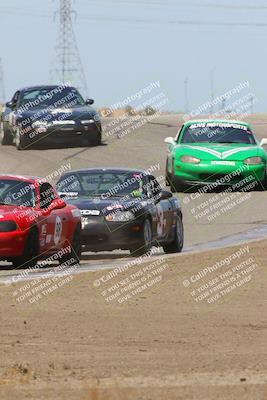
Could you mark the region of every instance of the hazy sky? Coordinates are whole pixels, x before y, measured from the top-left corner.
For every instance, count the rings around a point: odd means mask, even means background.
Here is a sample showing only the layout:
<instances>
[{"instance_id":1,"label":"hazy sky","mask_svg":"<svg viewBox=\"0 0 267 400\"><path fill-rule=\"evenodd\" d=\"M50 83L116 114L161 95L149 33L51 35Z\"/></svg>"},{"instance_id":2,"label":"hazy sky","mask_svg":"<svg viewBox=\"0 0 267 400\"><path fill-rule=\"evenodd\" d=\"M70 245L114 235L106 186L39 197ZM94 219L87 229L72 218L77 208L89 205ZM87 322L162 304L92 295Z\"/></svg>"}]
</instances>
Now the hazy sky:
<instances>
[{"instance_id":1,"label":"hazy sky","mask_svg":"<svg viewBox=\"0 0 267 400\"><path fill-rule=\"evenodd\" d=\"M267 8L262 0L236 0L231 2L226 0L104 0L73 0L73 7L77 12L77 17L74 27L77 41L87 78L90 97L94 98L97 106L110 105L134 93L151 82L159 80L161 84L161 89L169 99L169 103L164 108L171 110L185 109L184 80L188 78L189 110L196 108L210 99L210 71L213 70L215 95L220 95L244 81L250 81L250 90L258 99L255 110L264 112L267 108L266 73L266 51L267 26L260 26L267 20ZM6 96L7 100L17 88L37 84L47 83L56 39L58 20L54 21L53 16L59 5L59 0L0 0L0 30L1 36L0 55L4 67Z\"/></svg>"}]
</instances>

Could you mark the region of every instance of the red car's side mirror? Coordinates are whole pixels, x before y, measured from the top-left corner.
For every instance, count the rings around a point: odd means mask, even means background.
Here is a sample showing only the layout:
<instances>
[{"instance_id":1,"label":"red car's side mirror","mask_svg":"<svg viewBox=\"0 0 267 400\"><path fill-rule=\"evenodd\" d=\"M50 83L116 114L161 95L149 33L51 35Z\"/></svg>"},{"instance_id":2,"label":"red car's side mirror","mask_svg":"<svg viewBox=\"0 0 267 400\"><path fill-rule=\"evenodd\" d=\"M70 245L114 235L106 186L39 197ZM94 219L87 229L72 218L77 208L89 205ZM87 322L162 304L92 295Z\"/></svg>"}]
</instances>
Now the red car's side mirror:
<instances>
[{"instance_id":1,"label":"red car's side mirror","mask_svg":"<svg viewBox=\"0 0 267 400\"><path fill-rule=\"evenodd\" d=\"M52 210L61 209L66 207L66 203L62 198L58 198L54 200L53 201L49 207L49 210L52 211Z\"/></svg>"}]
</instances>

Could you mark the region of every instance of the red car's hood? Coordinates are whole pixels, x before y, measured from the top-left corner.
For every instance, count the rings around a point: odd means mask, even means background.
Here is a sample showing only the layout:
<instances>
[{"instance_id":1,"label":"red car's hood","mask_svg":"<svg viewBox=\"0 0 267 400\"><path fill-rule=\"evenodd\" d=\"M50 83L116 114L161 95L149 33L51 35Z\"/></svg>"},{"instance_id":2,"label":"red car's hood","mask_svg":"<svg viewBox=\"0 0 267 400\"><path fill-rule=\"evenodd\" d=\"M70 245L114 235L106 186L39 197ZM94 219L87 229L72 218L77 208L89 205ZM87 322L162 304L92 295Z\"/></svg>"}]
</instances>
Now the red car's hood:
<instances>
[{"instance_id":1,"label":"red car's hood","mask_svg":"<svg viewBox=\"0 0 267 400\"><path fill-rule=\"evenodd\" d=\"M34 210L30 207L24 207L13 205L0 205L0 221L10 220L14 220L20 227L21 223L23 226L28 217L33 214Z\"/></svg>"}]
</instances>

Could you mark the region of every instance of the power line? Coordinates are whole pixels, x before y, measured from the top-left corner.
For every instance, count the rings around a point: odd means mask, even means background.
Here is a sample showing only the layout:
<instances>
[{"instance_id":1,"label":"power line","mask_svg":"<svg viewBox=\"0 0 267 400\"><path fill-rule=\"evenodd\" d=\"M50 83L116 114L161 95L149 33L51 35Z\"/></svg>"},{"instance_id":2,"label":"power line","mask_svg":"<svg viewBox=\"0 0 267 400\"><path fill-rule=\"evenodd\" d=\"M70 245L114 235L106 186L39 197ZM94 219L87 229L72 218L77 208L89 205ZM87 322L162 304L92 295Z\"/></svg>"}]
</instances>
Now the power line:
<instances>
[{"instance_id":1,"label":"power line","mask_svg":"<svg viewBox=\"0 0 267 400\"><path fill-rule=\"evenodd\" d=\"M81 91L83 95L88 95L88 90L86 78L80 56L73 28L72 17L76 14L72 7L72 0L60 0L60 10L55 14L59 14L59 27L57 43L55 50L55 58L53 67L51 71L50 78L54 83L69 83L74 85Z\"/></svg>"},{"instance_id":2,"label":"power line","mask_svg":"<svg viewBox=\"0 0 267 400\"><path fill-rule=\"evenodd\" d=\"M17 8L6 8L0 10L0 14L4 15L21 16L29 16L38 17L51 18L51 14L45 13L43 13L38 10L32 10L34 9L28 10Z\"/></svg>"},{"instance_id":3,"label":"power line","mask_svg":"<svg viewBox=\"0 0 267 400\"><path fill-rule=\"evenodd\" d=\"M4 104L5 100L5 93L4 78L4 74L2 62L1 57L0 60L0 103Z\"/></svg>"},{"instance_id":4,"label":"power line","mask_svg":"<svg viewBox=\"0 0 267 400\"><path fill-rule=\"evenodd\" d=\"M104 21L114 22L141 23L152 23L176 25L184 25L207 26L223 26L230 27L228 26L237 27L249 27L266 28L267 24L266 22L258 22L253 23L249 22L239 22L235 21L231 22L213 21L187 20L153 19L131 18L121 18L105 16L93 15L84 15L79 17L79 20ZM37 10L27 11L22 11L14 9L12 11L0 10L0 14L24 16L31 16L45 18L51 18L51 15L38 12Z\"/></svg>"},{"instance_id":5,"label":"power line","mask_svg":"<svg viewBox=\"0 0 267 400\"><path fill-rule=\"evenodd\" d=\"M215 21L181 20L169 20L153 19L131 18L118 18L114 17L90 16L83 15L79 18L82 19L97 21L123 22L136 23L161 23L173 25L185 25L208 26L216 26L249 27L267 27L267 23L265 22L256 23L242 22L223 22Z\"/></svg>"},{"instance_id":6,"label":"power line","mask_svg":"<svg viewBox=\"0 0 267 400\"><path fill-rule=\"evenodd\" d=\"M169 5L177 7L182 7L187 6L185 7L208 8L222 9L251 10L262 10L267 9L267 6L263 5L243 5L221 4L203 3L181 2L177 3L170 0L91 0L84 0L84 2L88 2L88 4L93 2L98 4L103 3L112 4L112 3L121 5L126 4L137 5L135 6L144 5L155 5L164 6Z\"/></svg>"}]
</instances>

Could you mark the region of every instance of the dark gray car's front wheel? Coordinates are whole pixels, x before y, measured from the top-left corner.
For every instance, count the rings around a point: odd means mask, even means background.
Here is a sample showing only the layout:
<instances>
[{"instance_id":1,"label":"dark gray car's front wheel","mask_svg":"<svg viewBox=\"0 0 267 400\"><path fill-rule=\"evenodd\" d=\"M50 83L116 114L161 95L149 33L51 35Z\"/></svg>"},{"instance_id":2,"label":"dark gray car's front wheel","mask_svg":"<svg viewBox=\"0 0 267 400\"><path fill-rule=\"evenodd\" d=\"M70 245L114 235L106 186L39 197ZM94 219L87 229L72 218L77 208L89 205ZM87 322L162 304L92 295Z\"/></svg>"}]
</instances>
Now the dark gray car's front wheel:
<instances>
[{"instance_id":1,"label":"dark gray car's front wheel","mask_svg":"<svg viewBox=\"0 0 267 400\"><path fill-rule=\"evenodd\" d=\"M183 218L179 215L178 215L175 228L175 233L173 241L162 246L165 253L179 253L182 251L184 242L184 229L182 219Z\"/></svg>"},{"instance_id":2,"label":"dark gray car's front wheel","mask_svg":"<svg viewBox=\"0 0 267 400\"><path fill-rule=\"evenodd\" d=\"M136 247L132 249L130 249L130 253L133 257L140 256L147 254L151 250L152 246L152 230L151 223L149 219L145 219L142 229L142 237L140 241Z\"/></svg>"}]
</instances>

